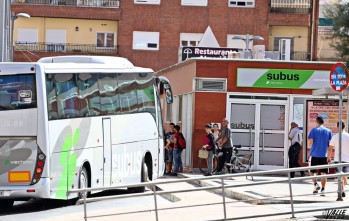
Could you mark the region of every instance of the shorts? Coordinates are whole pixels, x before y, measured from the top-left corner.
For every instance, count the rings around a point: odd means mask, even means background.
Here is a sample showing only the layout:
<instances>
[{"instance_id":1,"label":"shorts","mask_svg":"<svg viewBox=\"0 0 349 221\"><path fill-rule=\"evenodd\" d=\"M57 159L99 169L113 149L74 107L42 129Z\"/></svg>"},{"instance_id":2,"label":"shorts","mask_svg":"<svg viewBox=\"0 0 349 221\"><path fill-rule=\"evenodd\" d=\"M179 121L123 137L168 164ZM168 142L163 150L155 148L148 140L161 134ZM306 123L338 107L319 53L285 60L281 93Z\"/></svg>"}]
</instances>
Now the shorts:
<instances>
[{"instance_id":1,"label":"shorts","mask_svg":"<svg viewBox=\"0 0 349 221\"><path fill-rule=\"evenodd\" d=\"M349 172L349 166L343 166L342 168L342 172L345 173ZM336 172L339 172L339 168L337 166L336 168ZM338 164L340 162L335 162L335 164ZM347 162L341 162L344 163L349 163Z\"/></svg>"},{"instance_id":2,"label":"shorts","mask_svg":"<svg viewBox=\"0 0 349 221\"><path fill-rule=\"evenodd\" d=\"M166 163L172 163L173 161L173 150L174 149L170 150L165 149L165 153L166 157L165 155Z\"/></svg>"},{"instance_id":3,"label":"shorts","mask_svg":"<svg viewBox=\"0 0 349 221\"><path fill-rule=\"evenodd\" d=\"M315 166L326 165L328 164L327 159L327 157L322 158L316 157L311 157L311 166ZM310 170L310 172L315 173L318 171L320 171L320 173L324 173L328 174L329 173L329 169L327 168L323 168L325 169Z\"/></svg>"}]
</instances>

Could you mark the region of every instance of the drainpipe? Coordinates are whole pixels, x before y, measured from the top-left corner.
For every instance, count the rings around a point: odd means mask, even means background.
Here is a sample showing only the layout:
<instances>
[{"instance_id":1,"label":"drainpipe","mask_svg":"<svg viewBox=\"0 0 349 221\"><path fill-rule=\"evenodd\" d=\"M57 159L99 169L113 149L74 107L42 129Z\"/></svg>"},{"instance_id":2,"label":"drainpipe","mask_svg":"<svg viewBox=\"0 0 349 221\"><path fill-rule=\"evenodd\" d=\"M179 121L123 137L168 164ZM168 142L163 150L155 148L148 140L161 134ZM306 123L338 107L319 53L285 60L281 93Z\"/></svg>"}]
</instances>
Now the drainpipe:
<instances>
[{"instance_id":1,"label":"drainpipe","mask_svg":"<svg viewBox=\"0 0 349 221\"><path fill-rule=\"evenodd\" d=\"M314 59L314 41L315 29L315 25L316 23L315 19L316 1L318 0L312 0L312 11L311 26L311 30L310 47L310 61L313 61Z\"/></svg>"}]
</instances>

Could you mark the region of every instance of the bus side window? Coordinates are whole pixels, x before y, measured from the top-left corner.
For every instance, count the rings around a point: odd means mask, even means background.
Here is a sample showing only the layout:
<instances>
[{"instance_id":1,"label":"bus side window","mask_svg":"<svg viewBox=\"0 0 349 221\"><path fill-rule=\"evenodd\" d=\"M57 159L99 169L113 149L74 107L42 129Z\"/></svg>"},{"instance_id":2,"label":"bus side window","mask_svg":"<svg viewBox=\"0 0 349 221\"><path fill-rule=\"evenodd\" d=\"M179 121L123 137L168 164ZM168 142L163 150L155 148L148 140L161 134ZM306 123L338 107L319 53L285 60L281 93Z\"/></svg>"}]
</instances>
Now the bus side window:
<instances>
[{"instance_id":1,"label":"bus side window","mask_svg":"<svg viewBox=\"0 0 349 221\"><path fill-rule=\"evenodd\" d=\"M58 109L57 104L56 89L55 80L53 75L46 75L46 87L47 103L48 119L50 120L59 118L58 117Z\"/></svg>"},{"instance_id":2,"label":"bus side window","mask_svg":"<svg viewBox=\"0 0 349 221\"><path fill-rule=\"evenodd\" d=\"M75 78L75 74L57 74L55 75L56 85L57 98L58 114L59 118L62 119L78 117L80 116L80 110L78 98L78 90Z\"/></svg>"}]
</instances>

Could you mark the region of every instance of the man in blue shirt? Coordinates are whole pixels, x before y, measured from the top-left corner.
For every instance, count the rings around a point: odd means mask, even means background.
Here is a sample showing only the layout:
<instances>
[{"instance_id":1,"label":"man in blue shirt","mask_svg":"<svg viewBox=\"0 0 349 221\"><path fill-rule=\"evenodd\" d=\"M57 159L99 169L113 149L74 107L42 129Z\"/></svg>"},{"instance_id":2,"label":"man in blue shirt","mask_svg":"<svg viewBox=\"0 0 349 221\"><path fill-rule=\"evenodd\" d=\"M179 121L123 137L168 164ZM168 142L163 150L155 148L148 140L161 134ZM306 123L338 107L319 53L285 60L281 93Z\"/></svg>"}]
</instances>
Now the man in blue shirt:
<instances>
[{"instance_id":1,"label":"man in blue shirt","mask_svg":"<svg viewBox=\"0 0 349 221\"><path fill-rule=\"evenodd\" d=\"M332 132L327 128L323 126L324 122L323 118L321 117L317 117L316 119L317 127L313 128L310 132L308 136L308 140L311 145L310 156L309 160L311 166L321 165L325 165L328 163L327 160L328 151L329 143L332 137ZM325 196L325 187L327 179L322 177L321 182L322 187L320 193L321 196ZM316 194L320 190L320 186L317 183L317 179L314 178L313 181L314 185L314 189L313 193ZM322 175L326 175L324 174L328 173L328 169L320 169L321 176ZM317 170L310 170L310 175L313 176L316 171Z\"/></svg>"}]
</instances>

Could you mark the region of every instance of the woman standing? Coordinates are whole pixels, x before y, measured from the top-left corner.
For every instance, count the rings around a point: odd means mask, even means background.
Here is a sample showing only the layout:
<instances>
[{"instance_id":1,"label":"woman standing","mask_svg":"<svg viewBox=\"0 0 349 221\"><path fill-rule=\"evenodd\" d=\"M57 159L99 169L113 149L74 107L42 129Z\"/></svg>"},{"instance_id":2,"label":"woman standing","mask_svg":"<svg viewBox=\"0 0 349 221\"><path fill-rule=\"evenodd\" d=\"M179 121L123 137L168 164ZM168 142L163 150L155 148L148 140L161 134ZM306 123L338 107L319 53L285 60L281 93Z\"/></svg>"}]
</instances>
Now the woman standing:
<instances>
[{"instance_id":1,"label":"woman standing","mask_svg":"<svg viewBox=\"0 0 349 221\"><path fill-rule=\"evenodd\" d=\"M205 127L206 136L203 143L202 149L204 149L208 151L208 156L207 160L208 168L208 172L203 175L205 176L210 176L212 175L213 167L213 162L214 146L214 137L212 131L211 132L212 126L209 124L208 123Z\"/></svg>"}]
</instances>

